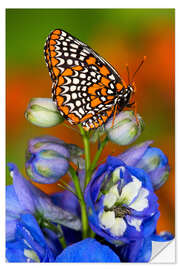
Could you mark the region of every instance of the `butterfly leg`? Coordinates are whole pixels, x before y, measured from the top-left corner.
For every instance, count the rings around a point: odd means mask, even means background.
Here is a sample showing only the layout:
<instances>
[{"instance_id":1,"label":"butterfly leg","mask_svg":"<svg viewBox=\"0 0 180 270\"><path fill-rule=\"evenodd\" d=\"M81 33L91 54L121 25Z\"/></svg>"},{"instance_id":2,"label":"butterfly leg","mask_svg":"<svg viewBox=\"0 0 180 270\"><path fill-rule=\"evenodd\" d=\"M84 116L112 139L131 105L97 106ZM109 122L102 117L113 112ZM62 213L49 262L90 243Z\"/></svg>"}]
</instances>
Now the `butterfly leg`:
<instances>
[{"instance_id":1,"label":"butterfly leg","mask_svg":"<svg viewBox=\"0 0 180 270\"><path fill-rule=\"evenodd\" d=\"M134 104L135 106L135 102L133 102L128 104L127 103L126 107L131 108Z\"/></svg>"}]
</instances>

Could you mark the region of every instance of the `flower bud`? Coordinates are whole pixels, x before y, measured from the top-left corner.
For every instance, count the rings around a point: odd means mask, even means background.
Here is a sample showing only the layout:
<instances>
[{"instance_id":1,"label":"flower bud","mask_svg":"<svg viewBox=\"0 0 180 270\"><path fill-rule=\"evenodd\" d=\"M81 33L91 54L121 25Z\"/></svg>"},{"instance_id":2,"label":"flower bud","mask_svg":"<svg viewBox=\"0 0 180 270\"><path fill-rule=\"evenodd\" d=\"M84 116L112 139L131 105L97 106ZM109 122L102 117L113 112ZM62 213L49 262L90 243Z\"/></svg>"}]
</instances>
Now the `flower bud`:
<instances>
[{"instance_id":1,"label":"flower bud","mask_svg":"<svg viewBox=\"0 0 180 270\"><path fill-rule=\"evenodd\" d=\"M28 176L34 181L45 184L57 182L61 177L65 175L68 170L69 166L69 162L70 154L65 143L57 138L49 136L38 137L33 139L29 141L29 143L26 155L26 171Z\"/></svg>"},{"instance_id":2,"label":"flower bud","mask_svg":"<svg viewBox=\"0 0 180 270\"><path fill-rule=\"evenodd\" d=\"M169 175L170 168L169 167L168 160L166 156L160 149L152 147L149 145L154 142L152 141L146 141L142 143L134 146L117 156L118 158L124 162L129 166L131 166L142 169L148 174L155 190L161 187L166 181Z\"/></svg>"},{"instance_id":3,"label":"flower bud","mask_svg":"<svg viewBox=\"0 0 180 270\"><path fill-rule=\"evenodd\" d=\"M159 149L158 148L148 147L146 151L140 160L137 162L136 167L139 168L143 169L147 172L151 179L153 186L153 187L155 190L160 188L166 181L168 179L170 168L168 162L168 160L164 153Z\"/></svg>"},{"instance_id":4,"label":"flower bud","mask_svg":"<svg viewBox=\"0 0 180 270\"><path fill-rule=\"evenodd\" d=\"M105 131L104 126L100 126L99 128L93 130L92 134L91 132L90 141L92 143L97 143L95 142L99 141L100 137L104 135L105 133Z\"/></svg>"},{"instance_id":5,"label":"flower bud","mask_svg":"<svg viewBox=\"0 0 180 270\"><path fill-rule=\"evenodd\" d=\"M140 115L137 115L138 121L137 123L137 121L133 111L121 111L115 118L113 126L112 125L113 121L113 117L111 117L109 121L106 123L105 127L109 140L119 145L127 145L133 143L140 135L143 130L144 126L144 123Z\"/></svg>"},{"instance_id":6,"label":"flower bud","mask_svg":"<svg viewBox=\"0 0 180 270\"><path fill-rule=\"evenodd\" d=\"M85 167L85 160L81 157L84 153L84 150L82 149L78 146L74 144L66 144L66 146L68 149L70 153L70 161L71 161L77 166L78 166L79 169L84 169Z\"/></svg>"},{"instance_id":7,"label":"flower bud","mask_svg":"<svg viewBox=\"0 0 180 270\"><path fill-rule=\"evenodd\" d=\"M52 127L57 125L63 122L65 120L64 119L60 114L57 109L55 104L52 100L51 98L32 98L25 113L25 117L28 121L37 126L42 127Z\"/></svg>"}]
</instances>

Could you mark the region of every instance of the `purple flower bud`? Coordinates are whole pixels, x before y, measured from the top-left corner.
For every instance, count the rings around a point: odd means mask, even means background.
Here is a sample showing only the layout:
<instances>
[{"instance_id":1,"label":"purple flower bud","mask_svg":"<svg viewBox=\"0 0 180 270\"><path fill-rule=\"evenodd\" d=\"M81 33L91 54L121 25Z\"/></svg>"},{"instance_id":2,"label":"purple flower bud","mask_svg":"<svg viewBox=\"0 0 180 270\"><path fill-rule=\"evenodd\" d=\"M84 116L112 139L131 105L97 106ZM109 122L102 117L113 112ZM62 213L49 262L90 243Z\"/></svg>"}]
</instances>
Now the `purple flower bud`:
<instances>
[{"instance_id":1,"label":"purple flower bud","mask_svg":"<svg viewBox=\"0 0 180 270\"><path fill-rule=\"evenodd\" d=\"M70 154L65 143L57 138L50 136L44 136L38 137L33 139L29 141L29 143L26 155L26 171L28 176L34 181L41 183L48 184L56 182L63 176L67 173L69 166L69 162Z\"/></svg>"},{"instance_id":2,"label":"purple flower bud","mask_svg":"<svg viewBox=\"0 0 180 270\"><path fill-rule=\"evenodd\" d=\"M141 168L145 170L149 175L151 179L153 186L155 190L160 188L167 180L169 175L170 168L168 163L168 159L167 158L161 150L157 148L149 147L145 153L142 158L136 165L139 168Z\"/></svg>"},{"instance_id":3,"label":"purple flower bud","mask_svg":"<svg viewBox=\"0 0 180 270\"><path fill-rule=\"evenodd\" d=\"M168 179L170 168L169 166L167 157L165 155L160 149L148 146L153 142L151 141L147 141L143 143L135 146L129 149L117 157L122 160L129 166L134 166L141 169L144 169L149 176L152 182L153 186L155 190L160 188L166 181Z\"/></svg>"},{"instance_id":4,"label":"purple flower bud","mask_svg":"<svg viewBox=\"0 0 180 270\"><path fill-rule=\"evenodd\" d=\"M122 111L117 115L113 125L113 118L112 116L108 122L107 122L105 126L105 130L107 133L109 140L110 140L115 143L121 145L127 145L132 143L139 137L142 132L144 127L144 123L141 117L137 115L139 122L138 124L137 121L133 111Z\"/></svg>"},{"instance_id":5,"label":"purple flower bud","mask_svg":"<svg viewBox=\"0 0 180 270\"><path fill-rule=\"evenodd\" d=\"M25 117L28 121L37 126L42 127L52 127L57 125L64 121L64 119L59 113L55 104L52 100L51 98L32 98L25 113Z\"/></svg>"},{"instance_id":6,"label":"purple flower bud","mask_svg":"<svg viewBox=\"0 0 180 270\"><path fill-rule=\"evenodd\" d=\"M74 164L78 166L78 168L83 169L85 168L85 161L81 156L83 155L84 151L83 149L82 149L78 146L74 144L66 144L67 147L70 153L70 159Z\"/></svg>"}]
</instances>

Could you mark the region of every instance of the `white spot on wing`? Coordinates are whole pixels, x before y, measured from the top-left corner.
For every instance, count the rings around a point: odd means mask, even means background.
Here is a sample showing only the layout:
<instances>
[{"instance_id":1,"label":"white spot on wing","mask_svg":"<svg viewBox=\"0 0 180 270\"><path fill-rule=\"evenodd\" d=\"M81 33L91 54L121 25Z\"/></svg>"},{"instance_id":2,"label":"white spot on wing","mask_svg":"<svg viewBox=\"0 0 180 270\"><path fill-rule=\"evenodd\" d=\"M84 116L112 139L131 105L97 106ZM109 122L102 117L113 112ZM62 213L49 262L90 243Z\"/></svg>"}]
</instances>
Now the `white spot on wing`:
<instances>
[{"instance_id":1,"label":"white spot on wing","mask_svg":"<svg viewBox=\"0 0 180 270\"><path fill-rule=\"evenodd\" d=\"M76 99L77 98L77 94L76 93L72 93L72 99Z\"/></svg>"},{"instance_id":2,"label":"white spot on wing","mask_svg":"<svg viewBox=\"0 0 180 270\"><path fill-rule=\"evenodd\" d=\"M59 60L59 64L58 62L57 66L62 65L65 63L65 60L62 58L57 59Z\"/></svg>"},{"instance_id":3,"label":"white spot on wing","mask_svg":"<svg viewBox=\"0 0 180 270\"><path fill-rule=\"evenodd\" d=\"M78 48L78 45L74 43L70 44L70 46L74 48Z\"/></svg>"},{"instance_id":4,"label":"white spot on wing","mask_svg":"<svg viewBox=\"0 0 180 270\"><path fill-rule=\"evenodd\" d=\"M75 78L74 77L73 82L74 84L78 84L79 83L79 79Z\"/></svg>"},{"instance_id":5,"label":"white spot on wing","mask_svg":"<svg viewBox=\"0 0 180 270\"><path fill-rule=\"evenodd\" d=\"M70 86L70 90L73 91L77 90L76 89L76 87L77 86L74 85Z\"/></svg>"},{"instance_id":6,"label":"white spot on wing","mask_svg":"<svg viewBox=\"0 0 180 270\"><path fill-rule=\"evenodd\" d=\"M73 61L72 59L68 59L67 62L68 65L72 65Z\"/></svg>"},{"instance_id":7,"label":"white spot on wing","mask_svg":"<svg viewBox=\"0 0 180 270\"><path fill-rule=\"evenodd\" d=\"M76 106L79 106L77 107L81 106L81 103L78 99L76 102Z\"/></svg>"}]
</instances>

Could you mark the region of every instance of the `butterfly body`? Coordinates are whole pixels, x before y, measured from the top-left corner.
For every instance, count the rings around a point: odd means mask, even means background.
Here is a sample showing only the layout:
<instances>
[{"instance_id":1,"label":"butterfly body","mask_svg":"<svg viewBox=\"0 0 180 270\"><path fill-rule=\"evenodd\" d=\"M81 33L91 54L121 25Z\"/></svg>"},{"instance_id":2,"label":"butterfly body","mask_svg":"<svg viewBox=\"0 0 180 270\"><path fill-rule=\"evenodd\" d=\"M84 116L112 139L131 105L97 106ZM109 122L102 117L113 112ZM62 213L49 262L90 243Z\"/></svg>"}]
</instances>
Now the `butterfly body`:
<instances>
[{"instance_id":1,"label":"butterfly body","mask_svg":"<svg viewBox=\"0 0 180 270\"><path fill-rule=\"evenodd\" d=\"M52 90L53 100L56 101L57 107L60 113L72 124L81 124L86 129L97 128L106 122L115 110L115 106L120 111L125 107L129 105L129 101L134 90L132 86L126 84L110 64L84 43L75 38L63 30L58 29L51 32L47 39L44 50L46 61L52 81Z\"/></svg>"}]
</instances>

